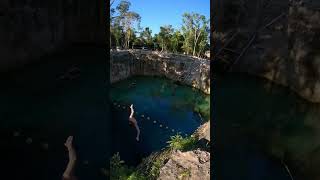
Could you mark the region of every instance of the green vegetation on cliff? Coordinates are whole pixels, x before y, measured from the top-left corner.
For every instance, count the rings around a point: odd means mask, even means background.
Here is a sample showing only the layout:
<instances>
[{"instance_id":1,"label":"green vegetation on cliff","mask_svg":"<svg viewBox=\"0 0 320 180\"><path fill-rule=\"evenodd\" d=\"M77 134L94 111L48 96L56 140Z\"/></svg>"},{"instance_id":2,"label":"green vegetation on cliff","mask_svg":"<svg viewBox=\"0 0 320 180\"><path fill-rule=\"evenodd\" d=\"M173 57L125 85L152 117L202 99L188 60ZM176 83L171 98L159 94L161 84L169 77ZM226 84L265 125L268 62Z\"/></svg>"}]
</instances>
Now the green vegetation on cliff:
<instances>
[{"instance_id":1,"label":"green vegetation on cliff","mask_svg":"<svg viewBox=\"0 0 320 180\"><path fill-rule=\"evenodd\" d=\"M184 151L186 150L190 150L194 148L195 148L197 141L196 137L190 136L184 138L179 134L175 134L177 135L172 136L168 142L168 146L173 150L180 150Z\"/></svg>"},{"instance_id":2,"label":"green vegetation on cliff","mask_svg":"<svg viewBox=\"0 0 320 180\"><path fill-rule=\"evenodd\" d=\"M146 180L146 177L145 177L141 174L137 172L135 168L127 166L124 161L121 160L119 153L115 153L110 160L110 179L119 180Z\"/></svg>"}]
</instances>

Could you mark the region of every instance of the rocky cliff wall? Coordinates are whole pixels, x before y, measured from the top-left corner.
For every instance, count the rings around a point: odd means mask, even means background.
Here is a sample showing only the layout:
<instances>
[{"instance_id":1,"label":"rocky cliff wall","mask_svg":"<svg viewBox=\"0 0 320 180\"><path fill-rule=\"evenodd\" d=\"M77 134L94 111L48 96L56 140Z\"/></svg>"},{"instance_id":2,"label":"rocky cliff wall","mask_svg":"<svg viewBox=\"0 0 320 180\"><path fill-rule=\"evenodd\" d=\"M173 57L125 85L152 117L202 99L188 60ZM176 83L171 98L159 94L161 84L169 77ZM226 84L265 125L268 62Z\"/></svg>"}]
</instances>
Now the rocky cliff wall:
<instances>
[{"instance_id":1,"label":"rocky cliff wall","mask_svg":"<svg viewBox=\"0 0 320 180\"><path fill-rule=\"evenodd\" d=\"M158 76L162 76L182 83L199 89L205 93L210 95L210 62L207 60L181 55L171 54L159 54L155 52L150 51L136 50L130 50L126 51L111 51L110 68L110 78L111 83L113 83L127 78L134 75Z\"/></svg>"},{"instance_id":2,"label":"rocky cliff wall","mask_svg":"<svg viewBox=\"0 0 320 180\"><path fill-rule=\"evenodd\" d=\"M24 64L31 62L48 53L54 52L72 43L102 43L106 42L104 36L104 8L105 6L103 1L66 0L48 0L44 1L38 0L19 0L15 1L3 0L0 4L0 71L4 71L14 67L22 66Z\"/></svg>"},{"instance_id":3,"label":"rocky cliff wall","mask_svg":"<svg viewBox=\"0 0 320 180\"><path fill-rule=\"evenodd\" d=\"M240 25L243 24L250 24L250 22L257 22L255 27L263 27L283 13L284 15L269 26L259 31L255 39L245 54L232 68L232 72L243 72L269 79L273 82L286 86L305 99L311 102L320 103L320 50L319 52L320 34L320 4L318 1L306 0L293 0L289 1L283 0L277 1L264 1L262 10L257 12L258 6L250 6L250 3L242 5L232 5L237 9L236 13L233 17L249 17L247 20L242 18L242 23L237 26L236 24L232 25L226 21L222 21L216 26L221 26L219 33L223 34L232 29L238 28L246 32L250 31L254 33L254 29ZM250 18L244 10L245 7L250 12L255 12L253 17L260 17L259 19L255 18ZM258 0L256 0L256 5L258 5ZM228 0L223 2L227 4Z\"/></svg>"},{"instance_id":4,"label":"rocky cliff wall","mask_svg":"<svg viewBox=\"0 0 320 180\"><path fill-rule=\"evenodd\" d=\"M243 71L263 77L280 84L286 86L298 94L305 99L311 102L320 103L320 52L318 47L320 42L320 12L306 7L294 5L290 7L287 17L282 23L276 23L271 30L265 31L259 34L258 38L241 61L236 66L235 71Z\"/></svg>"}]
</instances>

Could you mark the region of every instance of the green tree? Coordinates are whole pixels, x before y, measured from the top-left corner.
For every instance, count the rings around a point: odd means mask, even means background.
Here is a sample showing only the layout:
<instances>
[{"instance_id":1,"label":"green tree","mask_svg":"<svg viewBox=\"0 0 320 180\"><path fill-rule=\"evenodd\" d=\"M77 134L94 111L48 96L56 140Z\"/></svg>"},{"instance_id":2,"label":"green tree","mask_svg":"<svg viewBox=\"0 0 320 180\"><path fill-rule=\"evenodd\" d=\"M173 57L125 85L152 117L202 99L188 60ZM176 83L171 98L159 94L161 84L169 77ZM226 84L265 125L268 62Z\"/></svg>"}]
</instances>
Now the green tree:
<instances>
[{"instance_id":1,"label":"green tree","mask_svg":"<svg viewBox=\"0 0 320 180\"><path fill-rule=\"evenodd\" d=\"M183 47L184 51L188 54L192 53L193 56L200 56L206 46L208 42L208 38L209 28L208 26L209 22L204 16L197 13L184 13L183 16L183 23L182 30L184 38L184 42Z\"/></svg>"},{"instance_id":2,"label":"green tree","mask_svg":"<svg viewBox=\"0 0 320 180\"><path fill-rule=\"evenodd\" d=\"M119 16L117 16L115 21L118 23L121 28L124 35L123 46L124 48L128 49L130 46L130 44L133 39L135 34L135 30L134 25L138 25L136 26L139 27L141 19L140 15L139 14L135 12L129 11L129 8L131 4L129 1L123 0L122 0L116 8L119 14Z\"/></svg>"},{"instance_id":3,"label":"green tree","mask_svg":"<svg viewBox=\"0 0 320 180\"><path fill-rule=\"evenodd\" d=\"M184 40L182 35L180 31L178 30L176 30L173 34L171 38L171 46L172 50L174 53L181 52L182 50L183 42Z\"/></svg>"},{"instance_id":4,"label":"green tree","mask_svg":"<svg viewBox=\"0 0 320 180\"><path fill-rule=\"evenodd\" d=\"M110 34L112 38L114 43L112 43L116 46L121 46L121 41L123 38L123 30L121 26L120 27L119 23L115 22L116 23L111 24L110 29Z\"/></svg>"},{"instance_id":5,"label":"green tree","mask_svg":"<svg viewBox=\"0 0 320 180\"><path fill-rule=\"evenodd\" d=\"M167 26L162 26L160 27L160 31L157 37L157 40L159 44L161 47L161 53L164 49L165 51L169 50L170 46L170 43L171 39L174 29L173 30L172 25L165 25Z\"/></svg>"},{"instance_id":6,"label":"green tree","mask_svg":"<svg viewBox=\"0 0 320 180\"><path fill-rule=\"evenodd\" d=\"M144 45L147 45L148 47L152 47L153 45L152 30L148 27L147 27L140 33L140 37Z\"/></svg>"}]
</instances>

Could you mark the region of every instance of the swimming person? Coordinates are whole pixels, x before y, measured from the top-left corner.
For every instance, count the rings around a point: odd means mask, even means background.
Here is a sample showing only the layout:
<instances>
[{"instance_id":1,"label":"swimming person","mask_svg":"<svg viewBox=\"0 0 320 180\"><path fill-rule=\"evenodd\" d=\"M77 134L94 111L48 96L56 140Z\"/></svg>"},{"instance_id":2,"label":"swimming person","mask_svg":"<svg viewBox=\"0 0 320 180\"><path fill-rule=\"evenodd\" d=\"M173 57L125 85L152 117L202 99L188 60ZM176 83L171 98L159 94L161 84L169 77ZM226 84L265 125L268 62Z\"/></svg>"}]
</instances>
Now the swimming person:
<instances>
[{"instance_id":1,"label":"swimming person","mask_svg":"<svg viewBox=\"0 0 320 180\"><path fill-rule=\"evenodd\" d=\"M134 112L133 105L132 103L130 107L131 111L129 118L129 124L131 124L132 123L135 127L137 131L137 133L136 140L139 141L140 131L139 127L136 120L133 116Z\"/></svg>"},{"instance_id":2,"label":"swimming person","mask_svg":"<svg viewBox=\"0 0 320 180\"><path fill-rule=\"evenodd\" d=\"M76 159L77 159L75 150L72 143L73 143L73 136L69 136L64 144L67 148L68 151L69 161L65 170L62 177L62 180L77 180L77 179L74 174L74 168L76 163Z\"/></svg>"}]
</instances>

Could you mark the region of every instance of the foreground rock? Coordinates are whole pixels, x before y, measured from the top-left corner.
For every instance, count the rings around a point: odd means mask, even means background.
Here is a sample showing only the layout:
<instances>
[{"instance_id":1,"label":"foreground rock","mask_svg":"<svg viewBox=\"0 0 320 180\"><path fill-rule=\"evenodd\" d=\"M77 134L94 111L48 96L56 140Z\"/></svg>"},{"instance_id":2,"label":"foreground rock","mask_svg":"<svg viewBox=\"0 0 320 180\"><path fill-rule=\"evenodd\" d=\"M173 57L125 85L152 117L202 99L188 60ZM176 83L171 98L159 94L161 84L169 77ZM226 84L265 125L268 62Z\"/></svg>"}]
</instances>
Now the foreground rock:
<instances>
[{"instance_id":1,"label":"foreground rock","mask_svg":"<svg viewBox=\"0 0 320 180\"><path fill-rule=\"evenodd\" d=\"M172 153L171 157L168 161L160 170L160 174L158 178L158 180L173 180L177 179L194 180L209 180L210 178L210 153L205 151L197 150L193 150L195 151L190 151L186 152L176 151Z\"/></svg>"},{"instance_id":2,"label":"foreground rock","mask_svg":"<svg viewBox=\"0 0 320 180\"><path fill-rule=\"evenodd\" d=\"M202 91L207 94L210 94L210 61L203 59L183 55L171 54L162 54L155 52L151 51L135 50L126 50L124 51L111 51L110 70L111 70L110 79L111 83L126 79L127 78L134 75L157 76L162 76L182 83L183 84L189 85Z\"/></svg>"},{"instance_id":3,"label":"foreground rock","mask_svg":"<svg viewBox=\"0 0 320 180\"><path fill-rule=\"evenodd\" d=\"M199 140L204 139L208 141L210 141L210 121L207 122L199 127L195 133Z\"/></svg>"}]
</instances>

